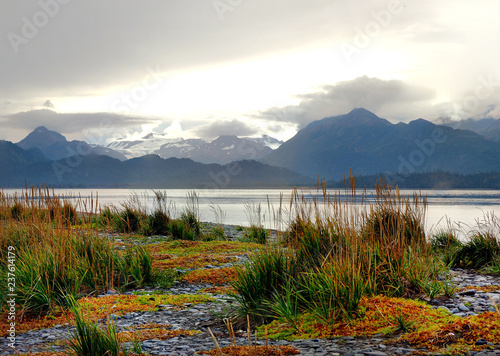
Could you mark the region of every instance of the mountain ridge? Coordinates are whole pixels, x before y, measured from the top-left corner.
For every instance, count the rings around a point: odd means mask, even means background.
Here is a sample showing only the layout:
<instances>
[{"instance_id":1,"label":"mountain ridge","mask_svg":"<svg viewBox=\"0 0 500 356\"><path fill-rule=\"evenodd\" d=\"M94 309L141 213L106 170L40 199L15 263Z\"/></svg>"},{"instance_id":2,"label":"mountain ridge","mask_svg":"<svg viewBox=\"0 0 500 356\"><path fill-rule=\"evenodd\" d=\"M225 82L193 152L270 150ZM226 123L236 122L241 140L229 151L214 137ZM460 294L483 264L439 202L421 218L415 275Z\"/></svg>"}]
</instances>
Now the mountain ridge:
<instances>
[{"instance_id":1,"label":"mountain ridge","mask_svg":"<svg viewBox=\"0 0 500 356\"><path fill-rule=\"evenodd\" d=\"M439 126L423 119L417 119L410 122L393 124L362 108L357 108L346 114L326 118L312 122L276 150L270 153L263 161L269 164L284 167L312 178L319 176L328 179L340 179L351 171L361 175L367 175L383 173L400 173L405 170L409 173L431 171L440 169L455 173L473 173L493 171L500 171L500 144L488 140L473 131L458 130L445 126Z\"/></svg>"},{"instance_id":2,"label":"mountain ridge","mask_svg":"<svg viewBox=\"0 0 500 356\"><path fill-rule=\"evenodd\" d=\"M26 150L35 148L41 151L46 158L55 161L77 155L84 155L92 153L100 155L104 155L123 160L127 158L119 153L111 149L100 146L95 146L93 147L86 142L77 140L69 141L60 133L48 129L44 126L39 126L25 137L24 139L15 144Z\"/></svg>"}]
</instances>

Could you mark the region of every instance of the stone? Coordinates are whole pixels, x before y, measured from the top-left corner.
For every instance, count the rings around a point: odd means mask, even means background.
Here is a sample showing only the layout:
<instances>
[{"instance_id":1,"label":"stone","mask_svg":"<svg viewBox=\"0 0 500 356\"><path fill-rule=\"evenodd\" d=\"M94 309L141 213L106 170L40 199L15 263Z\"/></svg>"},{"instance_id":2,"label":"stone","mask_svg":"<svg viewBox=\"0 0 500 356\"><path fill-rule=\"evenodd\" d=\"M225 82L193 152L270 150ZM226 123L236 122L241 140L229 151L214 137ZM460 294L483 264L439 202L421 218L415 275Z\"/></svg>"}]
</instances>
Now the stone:
<instances>
[{"instance_id":1,"label":"stone","mask_svg":"<svg viewBox=\"0 0 500 356\"><path fill-rule=\"evenodd\" d=\"M459 292L458 294L462 296L474 296L476 294L476 290L474 289L469 289L471 290L467 290Z\"/></svg>"}]
</instances>

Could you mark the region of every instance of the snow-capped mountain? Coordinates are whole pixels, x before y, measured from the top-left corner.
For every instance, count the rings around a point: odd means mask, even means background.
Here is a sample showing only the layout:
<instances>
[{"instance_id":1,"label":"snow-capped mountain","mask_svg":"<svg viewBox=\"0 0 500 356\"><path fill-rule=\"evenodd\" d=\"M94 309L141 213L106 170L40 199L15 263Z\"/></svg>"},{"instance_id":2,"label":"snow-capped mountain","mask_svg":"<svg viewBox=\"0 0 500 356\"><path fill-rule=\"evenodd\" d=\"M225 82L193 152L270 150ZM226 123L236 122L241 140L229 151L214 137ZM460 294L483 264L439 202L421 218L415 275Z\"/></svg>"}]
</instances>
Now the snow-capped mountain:
<instances>
[{"instance_id":1,"label":"snow-capped mountain","mask_svg":"<svg viewBox=\"0 0 500 356\"><path fill-rule=\"evenodd\" d=\"M268 147L274 150L281 146L284 142L277 139L267 135L263 135L262 137L254 138L247 138L249 139Z\"/></svg>"},{"instance_id":2,"label":"snow-capped mountain","mask_svg":"<svg viewBox=\"0 0 500 356\"><path fill-rule=\"evenodd\" d=\"M128 138L123 138L117 139L107 144L105 147L109 148L122 153L129 159L139 157L153 153L160 148L164 144L172 143L178 140L170 138L165 135L156 133L151 133L141 138L132 140Z\"/></svg>"},{"instance_id":3,"label":"snow-capped mountain","mask_svg":"<svg viewBox=\"0 0 500 356\"><path fill-rule=\"evenodd\" d=\"M172 157L181 158L189 158L197 162L206 163L213 163L226 164L233 161L245 160L252 159L257 160L262 159L273 150L262 143L250 138L239 138L236 136L221 136L215 140L210 142L206 142L202 140L184 140L168 144L162 145L160 149L154 152L158 154L163 158L168 158Z\"/></svg>"},{"instance_id":4,"label":"snow-capped mountain","mask_svg":"<svg viewBox=\"0 0 500 356\"><path fill-rule=\"evenodd\" d=\"M189 158L197 162L206 163L216 163L225 164L233 161L250 159L259 160L265 157L274 149L280 146L282 142L266 135L258 138L239 138L236 136L222 136L210 142L207 142L201 139L172 139L160 134L152 133L138 140L119 139L108 144L107 147L120 152L129 158L133 158L143 156L147 154L157 154L163 158Z\"/></svg>"}]
</instances>

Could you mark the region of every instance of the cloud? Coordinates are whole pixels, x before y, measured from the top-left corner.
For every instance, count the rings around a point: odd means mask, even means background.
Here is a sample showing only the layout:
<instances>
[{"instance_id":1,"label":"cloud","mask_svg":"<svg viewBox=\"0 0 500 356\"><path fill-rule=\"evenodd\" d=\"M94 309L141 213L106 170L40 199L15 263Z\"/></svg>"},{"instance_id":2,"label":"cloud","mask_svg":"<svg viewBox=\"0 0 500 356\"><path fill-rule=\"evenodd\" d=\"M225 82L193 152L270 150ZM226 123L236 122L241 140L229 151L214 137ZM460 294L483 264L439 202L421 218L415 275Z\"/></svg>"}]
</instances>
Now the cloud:
<instances>
[{"instance_id":1,"label":"cloud","mask_svg":"<svg viewBox=\"0 0 500 356\"><path fill-rule=\"evenodd\" d=\"M223 135L249 136L259 134L259 129L251 126L237 119L231 120L225 120L215 121L198 127L192 130L193 134L201 138L205 139L209 139L216 138Z\"/></svg>"},{"instance_id":2,"label":"cloud","mask_svg":"<svg viewBox=\"0 0 500 356\"><path fill-rule=\"evenodd\" d=\"M297 105L288 106L281 108L272 108L261 113L261 116L274 121L282 121L296 123L303 127L312 121L321 119L325 117L344 114L359 106L382 116L400 121L406 121L420 117L419 113L428 113L431 109L431 101L435 96L435 92L428 88L412 85L400 80L386 80L362 76L353 80L340 82L335 84L322 86L315 92L298 96L303 100Z\"/></svg>"},{"instance_id":3,"label":"cloud","mask_svg":"<svg viewBox=\"0 0 500 356\"><path fill-rule=\"evenodd\" d=\"M80 134L82 138L88 130L115 131L118 129L157 123L156 119L122 115L111 113L58 113L54 111L46 109L41 109L7 115L0 117L0 123L3 127L11 129L22 129L28 131L34 130L37 126L46 126L49 130L54 130L63 134Z\"/></svg>"},{"instance_id":4,"label":"cloud","mask_svg":"<svg viewBox=\"0 0 500 356\"><path fill-rule=\"evenodd\" d=\"M0 33L4 34L0 40L2 64L0 71L0 95L29 98L44 92L55 97L61 93L77 95L97 95L111 85L127 85L142 79L147 73L147 68L159 67L166 71L174 71L209 65L217 65L245 57L266 54L270 48L278 51L287 49L291 46L302 46L310 44L310 37L325 31L324 27L335 28L335 23L308 20L331 9L341 8L339 4L332 5L330 0L318 0L313 3L305 3L301 0L281 0L271 3L266 1L246 2L237 7L221 21L211 1L149 1L132 2L124 6L121 0L108 0L105 5L97 1L74 1L57 7L51 16L40 6L41 2L2 2L0 14ZM48 19L46 26L36 26L32 23L46 15ZM31 33L28 37L23 34L23 27L31 27ZM13 38L22 38L21 42L13 41Z\"/></svg>"}]
</instances>

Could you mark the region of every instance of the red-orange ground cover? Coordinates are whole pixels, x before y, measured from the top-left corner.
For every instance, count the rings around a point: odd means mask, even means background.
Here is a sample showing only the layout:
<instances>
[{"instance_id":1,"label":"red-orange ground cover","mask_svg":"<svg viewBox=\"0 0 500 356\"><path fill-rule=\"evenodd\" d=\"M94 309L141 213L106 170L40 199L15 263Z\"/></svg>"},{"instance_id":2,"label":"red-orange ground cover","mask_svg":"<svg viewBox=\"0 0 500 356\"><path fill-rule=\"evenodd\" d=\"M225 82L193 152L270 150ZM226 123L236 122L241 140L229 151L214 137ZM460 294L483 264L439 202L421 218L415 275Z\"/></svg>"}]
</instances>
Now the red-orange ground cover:
<instances>
[{"instance_id":1,"label":"red-orange ground cover","mask_svg":"<svg viewBox=\"0 0 500 356\"><path fill-rule=\"evenodd\" d=\"M215 287L210 287L199 290L198 293L202 293L221 294L231 294L236 293L236 290L231 286L213 286Z\"/></svg>"},{"instance_id":2,"label":"red-orange ground cover","mask_svg":"<svg viewBox=\"0 0 500 356\"><path fill-rule=\"evenodd\" d=\"M178 257L170 257L166 259L160 259L156 256L154 256L153 267L161 269L176 268L201 268L208 265L218 266L222 264L233 262L237 259L234 257L221 254L210 254L200 253L202 254L189 255Z\"/></svg>"},{"instance_id":3,"label":"red-orange ground cover","mask_svg":"<svg viewBox=\"0 0 500 356\"><path fill-rule=\"evenodd\" d=\"M152 255L165 254L172 254L180 256L191 254L200 254L198 253L212 254L229 253L233 255L240 253L247 253L252 250L262 249L262 245L254 243L248 243L232 241L227 241L223 242L219 241L197 241L175 240L160 243L147 245L146 247Z\"/></svg>"},{"instance_id":4,"label":"red-orange ground cover","mask_svg":"<svg viewBox=\"0 0 500 356\"><path fill-rule=\"evenodd\" d=\"M236 280L237 275L235 267L223 267L225 268L220 268L199 270L193 271L183 276L181 280L191 283L207 283L215 285L222 285L227 284L232 282Z\"/></svg>"},{"instance_id":5,"label":"red-orange ground cover","mask_svg":"<svg viewBox=\"0 0 500 356\"><path fill-rule=\"evenodd\" d=\"M171 325L167 324L144 324L133 327L130 331L123 331L118 334L118 338L120 342L127 342L141 340L141 341L151 339L160 339L162 340L171 338L176 337L180 335L189 336L193 336L202 332L195 330L186 330L182 329L178 330L170 330Z\"/></svg>"},{"instance_id":6,"label":"red-orange ground cover","mask_svg":"<svg viewBox=\"0 0 500 356\"><path fill-rule=\"evenodd\" d=\"M260 356L274 356L291 355L295 355L300 353L300 351L292 346L251 346L253 347L245 346L228 346L230 347L225 347L218 350L217 349L213 349L209 351L201 351L198 353L202 354L214 356L245 356L249 355Z\"/></svg>"},{"instance_id":7,"label":"red-orange ground cover","mask_svg":"<svg viewBox=\"0 0 500 356\"><path fill-rule=\"evenodd\" d=\"M500 342L500 314L493 312L489 312L464 318L458 318L447 324L436 325L428 329L407 334L402 336L401 340L420 347L426 347L432 349L439 349L454 344L459 344L473 346L476 341L480 339L484 339L490 342L496 343Z\"/></svg>"},{"instance_id":8,"label":"red-orange ground cover","mask_svg":"<svg viewBox=\"0 0 500 356\"><path fill-rule=\"evenodd\" d=\"M104 318L111 314L115 314L120 316L131 312L140 311L153 311L158 309L159 305L166 304L182 307L186 303L202 303L210 301L211 297L204 295L144 295L140 296L132 295L115 295L96 298L83 298L78 301L81 306L84 313L89 315L93 321ZM41 317L37 315L26 315L21 321L16 324L16 332L21 333L31 330L35 330L47 328L67 323L71 323L75 320L72 311L59 311L55 313ZM0 331L0 336L6 336L7 327Z\"/></svg>"},{"instance_id":9,"label":"red-orange ground cover","mask_svg":"<svg viewBox=\"0 0 500 356\"><path fill-rule=\"evenodd\" d=\"M339 320L330 325L322 321L315 316L307 313L302 316L297 324L298 330L294 330L292 326L276 321L268 325L269 329L270 337L280 336L284 336L291 339L326 338L338 336L368 336L378 334L395 334L398 330L398 325L397 318L410 321L414 323L415 327L427 328L431 325L445 323L451 319L456 318L443 310L434 309L422 302L399 298L392 298L381 296L376 296L368 298L364 297L361 302L358 316L354 316L350 319Z\"/></svg>"}]
</instances>

